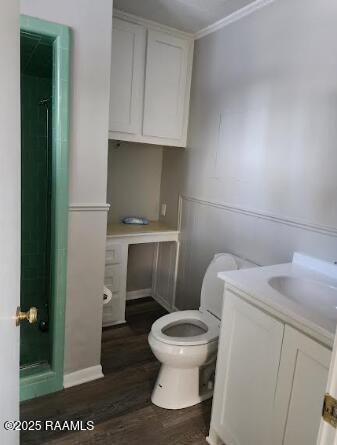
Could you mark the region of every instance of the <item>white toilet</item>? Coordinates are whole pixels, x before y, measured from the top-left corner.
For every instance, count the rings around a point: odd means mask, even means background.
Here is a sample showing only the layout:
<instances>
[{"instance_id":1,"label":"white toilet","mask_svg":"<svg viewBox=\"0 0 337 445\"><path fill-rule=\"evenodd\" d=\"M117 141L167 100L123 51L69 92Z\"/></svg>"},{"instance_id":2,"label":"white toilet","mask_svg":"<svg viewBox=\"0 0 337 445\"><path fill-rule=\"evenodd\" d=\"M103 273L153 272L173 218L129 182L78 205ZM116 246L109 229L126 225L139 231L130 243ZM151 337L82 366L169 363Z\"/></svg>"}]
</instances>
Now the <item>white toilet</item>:
<instances>
[{"instance_id":1,"label":"white toilet","mask_svg":"<svg viewBox=\"0 0 337 445\"><path fill-rule=\"evenodd\" d=\"M151 399L154 404L160 407L168 409L180 409L194 405L211 397L213 393L214 376L223 297L223 282L216 277L219 271L234 270L244 267L250 267L254 265L229 254L217 254L210 263L204 277L201 292L201 306L199 310L190 310L171 313L160 318L153 324L149 336L149 344L156 358L162 363Z\"/></svg>"}]
</instances>

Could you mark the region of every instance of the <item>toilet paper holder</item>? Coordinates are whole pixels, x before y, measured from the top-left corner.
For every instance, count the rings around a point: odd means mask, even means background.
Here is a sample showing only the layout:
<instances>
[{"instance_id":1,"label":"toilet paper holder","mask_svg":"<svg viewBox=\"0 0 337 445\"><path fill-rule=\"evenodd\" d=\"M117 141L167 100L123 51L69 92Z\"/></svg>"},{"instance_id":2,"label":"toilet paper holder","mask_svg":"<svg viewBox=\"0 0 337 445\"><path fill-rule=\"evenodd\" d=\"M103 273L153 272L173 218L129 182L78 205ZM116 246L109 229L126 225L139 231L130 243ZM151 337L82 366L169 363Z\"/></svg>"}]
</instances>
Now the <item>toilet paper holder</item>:
<instances>
[{"instance_id":1,"label":"toilet paper holder","mask_svg":"<svg viewBox=\"0 0 337 445\"><path fill-rule=\"evenodd\" d=\"M106 287L104 287L103 296L103 305L104 305L108 304L111 301L112 297L112 292Z\"/></svg>"}]
</instances>

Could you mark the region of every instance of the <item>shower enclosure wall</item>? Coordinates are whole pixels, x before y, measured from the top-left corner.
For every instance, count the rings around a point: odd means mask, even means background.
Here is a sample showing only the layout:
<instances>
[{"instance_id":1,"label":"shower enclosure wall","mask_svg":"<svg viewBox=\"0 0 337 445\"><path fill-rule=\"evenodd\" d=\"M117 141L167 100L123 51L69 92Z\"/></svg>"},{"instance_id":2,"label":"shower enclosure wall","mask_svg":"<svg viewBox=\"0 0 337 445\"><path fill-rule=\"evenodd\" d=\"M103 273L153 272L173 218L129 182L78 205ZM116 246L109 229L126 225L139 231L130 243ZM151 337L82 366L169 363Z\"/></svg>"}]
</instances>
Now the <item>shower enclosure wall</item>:
<instances>
[{"instance_id":1,"label":"shower enclosure wall","mask_svg":"<svg viewBox=\"0 0 337 445\"><path fill-rule=\"evenodd\" d=\"M67 246L68 200L68 100L69 78L69 29L65 26L22 15L21 20L21 299L20 303L22 312L36 306L38 312L38 321L33 325L24 320L20 325L20 353L21 401L59 390L63 388L63 379Z\"/></svg>"},{"instance_id":2,"label":"shower enclosure wall","mask_svg":"<svg viewBox=\"0 0 337 445\"><path fill-rule=\"evenodd\" d=\"M52 93L52 60L53 52L52 43L49 39L22 33L21 38L21 189L21 307L25 311L34 306L38 309L38 323L31 326L27 324L21 324L21 340L20 367L24 368L48 365L50 361L50 344L49 321L50 293L51 221L51 154L51 127L52 117L51 113Z\"/></svg>"}]
</instances>

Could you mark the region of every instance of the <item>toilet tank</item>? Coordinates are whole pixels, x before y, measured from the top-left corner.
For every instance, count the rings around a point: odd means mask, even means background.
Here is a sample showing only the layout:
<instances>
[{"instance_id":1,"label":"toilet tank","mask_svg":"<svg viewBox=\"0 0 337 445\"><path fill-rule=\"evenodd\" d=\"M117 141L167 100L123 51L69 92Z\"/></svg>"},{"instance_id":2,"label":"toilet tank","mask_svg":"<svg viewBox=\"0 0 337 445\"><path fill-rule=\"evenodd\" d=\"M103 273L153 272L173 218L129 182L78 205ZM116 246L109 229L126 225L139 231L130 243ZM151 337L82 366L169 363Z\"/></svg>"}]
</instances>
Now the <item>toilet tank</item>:
<instances>
[{"instance_id":1,"label":"toilet tank","mask_svg":"<svg viewBox=\"0 0 337 445\"><path fill-rule=\"evenodd\" d=\"M221 319L223 295L224 289L224 282L217 277L219 272L235 270L246 268L257 267L257 265L249 261L227 253L221 253L215 255L208 267L204 276L201 292L201 299L200 312L208 312L219 319Z\"/></svg>"}]
</instances>

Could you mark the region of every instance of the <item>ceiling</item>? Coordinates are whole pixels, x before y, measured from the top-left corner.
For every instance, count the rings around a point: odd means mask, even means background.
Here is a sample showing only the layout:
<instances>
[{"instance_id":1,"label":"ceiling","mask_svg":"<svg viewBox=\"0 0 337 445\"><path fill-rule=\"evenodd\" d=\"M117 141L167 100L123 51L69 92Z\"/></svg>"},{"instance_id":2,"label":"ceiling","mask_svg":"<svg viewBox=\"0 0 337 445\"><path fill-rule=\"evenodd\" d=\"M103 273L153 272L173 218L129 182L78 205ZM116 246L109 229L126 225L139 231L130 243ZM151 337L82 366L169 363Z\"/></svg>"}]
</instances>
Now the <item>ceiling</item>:
<instances>
[{"instance_id":1,"label":"ceiling","mask_svg":"<svg viewBox=\"0 0 337 445\"><path fill-rule=\"evenodd\" d=\"M195 33L255 1L256 0L114 0L114 7L123 11L129 13L187 32Z\"/></svg>"}]
</instances>

